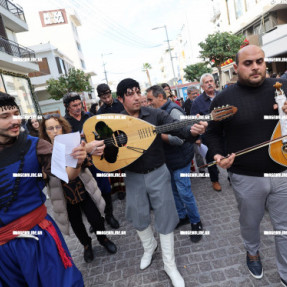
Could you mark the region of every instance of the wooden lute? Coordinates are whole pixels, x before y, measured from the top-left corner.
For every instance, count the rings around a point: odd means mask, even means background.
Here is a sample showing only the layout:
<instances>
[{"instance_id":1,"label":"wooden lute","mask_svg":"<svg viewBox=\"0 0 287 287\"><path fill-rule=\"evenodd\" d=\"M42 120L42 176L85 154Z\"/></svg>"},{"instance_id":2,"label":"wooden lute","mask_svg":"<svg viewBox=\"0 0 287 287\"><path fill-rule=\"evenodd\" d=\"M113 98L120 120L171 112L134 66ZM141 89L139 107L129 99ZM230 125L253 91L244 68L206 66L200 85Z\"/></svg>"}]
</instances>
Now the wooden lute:
<instances>
[{"instance_id":1,"label":"wooden lute","mask_svg":"<svg viewBox=\"0 0 287 287\"><path fill-rule=\"evenodd\" d=\"M144 154L150 146L158 134L165 133L182 128L187 125L191 125L201 120L194 120L196 119L178 121L173 123L160 126L155 126L145 121L131 116L120 114L105 114L101 115L97 115L90 118L84 124L83 129L87 142L90 142L94 140L104 140L105 146L104 153L101 157L96 155L92 157L94 165L100 170L104 172L111 172L127 166ZM211 120L218 121L225 119L233 115L237 112L237 108L233 106L225 106L214 109L211 114L203 119L205 121Z\"/></svg>"},{"instance_id":2,"label":"wooden lute","mask_svg":"<svg viewBox=\"0 0 287 287\"><path fill-rule=\"evenodd\" d=\"M279 120L277 125L276 126L271 138L271 141L278 138L283 137L282 140L276 142L269 145L269 154L273 161L274 161L279 164L287 167L287 115L283 112L282 108L284 104L286 101L286 96L284 92L281 88L282 84L278 82L273 86L276 88L275 94L275 100L278 106Z\"/></svg>"}]
</instances>

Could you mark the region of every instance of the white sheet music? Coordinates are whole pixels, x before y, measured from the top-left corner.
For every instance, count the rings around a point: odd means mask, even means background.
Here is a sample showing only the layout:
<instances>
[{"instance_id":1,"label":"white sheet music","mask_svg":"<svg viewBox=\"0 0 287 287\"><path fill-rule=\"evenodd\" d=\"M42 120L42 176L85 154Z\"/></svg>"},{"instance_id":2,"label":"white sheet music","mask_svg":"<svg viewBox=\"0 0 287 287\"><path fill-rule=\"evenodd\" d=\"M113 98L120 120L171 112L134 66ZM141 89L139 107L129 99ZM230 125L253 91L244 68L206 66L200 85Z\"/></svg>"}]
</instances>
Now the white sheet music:
<instances>
[{"instance_id":1,"label":"white sheet music","mask_svg":"<svg viewBox=\"0 0 287 287\"><path fill-rule=\"evenodd\" d=\"M56 136L54 140L54 145L55 143L56 142L61 143L65 145L65 162L66 166L74 167L75 168L78 160L73 158L70 154L71 154L73 149L78 146L79 146L81 140L79 131L74 133L72 133L61 135Z\"/></svg>"},{"instance_id":2,"label":"white sheet music","mask_svg":"<svg viewBox=\"0 0 287 287\"><path fill-rule=\"evenodd\" d=\"M59 178L67 183L69 182L68 175L66 171L65 158L65 151L66 149L64 144L58 142L54 142L52 156L51 166L51 170L52 174Z\"/></svg>"}]
</instances>

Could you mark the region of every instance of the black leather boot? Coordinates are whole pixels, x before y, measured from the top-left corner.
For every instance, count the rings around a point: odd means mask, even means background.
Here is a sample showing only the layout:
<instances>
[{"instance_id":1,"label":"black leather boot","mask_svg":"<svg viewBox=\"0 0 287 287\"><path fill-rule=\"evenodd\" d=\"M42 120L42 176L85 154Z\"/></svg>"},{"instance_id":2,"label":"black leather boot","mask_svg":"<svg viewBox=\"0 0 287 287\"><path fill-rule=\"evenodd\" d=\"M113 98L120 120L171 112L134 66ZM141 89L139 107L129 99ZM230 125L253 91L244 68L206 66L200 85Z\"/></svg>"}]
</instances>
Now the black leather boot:
<instances>
[{"instance_id":1,"label":"black leather boot","mask_svg":"<svg viewBox=\"0 0 287 287\"><path fill-rule=\"evenodd\" d=\"M109 193L102 193L102 195L106 203L105 212L105 219L106 221L112 228L117 229L120 227L119 223L115 218L113 215L113 210L111 194Z\"/></svg>"},{"instance_id":2,"label":"black leather boot","mask_svg":"<svg viewBox=\"0 0 287 287\"><path fill-rule=\"evenodd\" d=\"M94 258L93 251L91 243L87 244L89 245L84 246L84 258L85 262L89 263L93 261Z\"/></svg>"},{"instance_id":3,"label":"black leather boot","mask_svg":"<svg viewBox=\"0 0 287 287\"><path fill-rule=\"evenodd\" d=\"M106 250L110 253L115 254L117 252L117 248L115 244L106 237L106 238L100 241L100 244L105 247Z\"/></svg>"}]
</instances>

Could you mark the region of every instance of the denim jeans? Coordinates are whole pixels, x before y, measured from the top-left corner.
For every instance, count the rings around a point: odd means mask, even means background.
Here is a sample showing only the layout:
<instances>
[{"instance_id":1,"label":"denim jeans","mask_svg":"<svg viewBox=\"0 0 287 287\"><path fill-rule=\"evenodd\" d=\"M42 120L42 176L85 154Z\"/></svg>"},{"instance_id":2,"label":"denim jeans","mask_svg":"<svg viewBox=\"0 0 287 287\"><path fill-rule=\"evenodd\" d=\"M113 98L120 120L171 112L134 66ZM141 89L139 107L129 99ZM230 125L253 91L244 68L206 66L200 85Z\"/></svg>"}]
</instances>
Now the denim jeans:
<instances>
[{"instance_id":1,"label":"denim jeans","mask_svg":"<svg viewBox=\"0 0 287 287\"><path fill-rule=\"evenodd\" d=\"M191 223L197 223L200 221L200 217L197 206L195 198L191 190L191 183L189 177L181 177L180 174L183 173L190 173L191 162L189 164L182 168L175 170L170 170L171 176L171 184L177 211L180 219L184 219L187 214Z\"/></svg>"}]
</instances>

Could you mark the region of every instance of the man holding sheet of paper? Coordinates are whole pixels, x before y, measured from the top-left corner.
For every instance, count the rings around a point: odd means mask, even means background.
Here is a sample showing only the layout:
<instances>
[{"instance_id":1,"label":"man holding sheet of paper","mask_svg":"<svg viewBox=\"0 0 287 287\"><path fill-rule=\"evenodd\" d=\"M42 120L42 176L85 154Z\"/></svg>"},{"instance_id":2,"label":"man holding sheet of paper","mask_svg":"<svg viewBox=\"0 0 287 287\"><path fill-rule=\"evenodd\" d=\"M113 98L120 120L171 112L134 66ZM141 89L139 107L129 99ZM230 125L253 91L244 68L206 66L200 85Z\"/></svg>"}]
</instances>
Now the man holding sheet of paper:
<instances>
[{"instance_id":1,"label":"man holding sheet of paper","mask_svg":"<svg viewBox=\"0 0 287 287\"><path fill-rule=\"evenodd\" d=\"M51 175L51 163L52 145L44 140L20 133L20 110L13 96L0 92L0 221L0 286L54 286L58 287L67 286L84 286L82 275L74 264L62 235L54 221L48 214L44 204L46 197L42 192L44 185L42 173ZM66 171L69 179L75 179L80 172L80 167L86 156L85 143L83 142L72 150L71 156L77 160L77 167L67 167Z\"/></svg>"}]
</instances>

